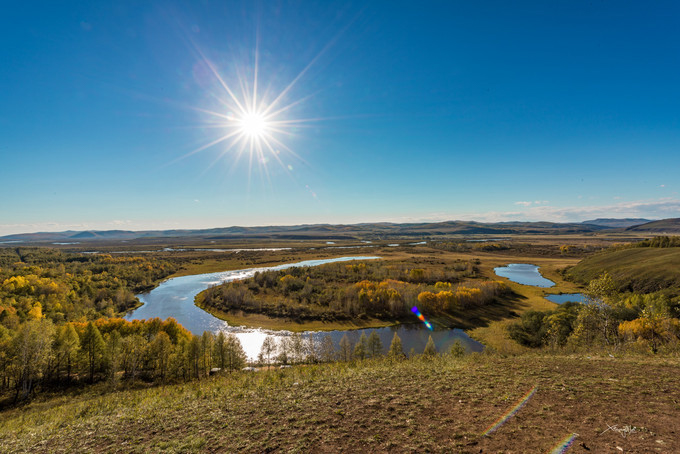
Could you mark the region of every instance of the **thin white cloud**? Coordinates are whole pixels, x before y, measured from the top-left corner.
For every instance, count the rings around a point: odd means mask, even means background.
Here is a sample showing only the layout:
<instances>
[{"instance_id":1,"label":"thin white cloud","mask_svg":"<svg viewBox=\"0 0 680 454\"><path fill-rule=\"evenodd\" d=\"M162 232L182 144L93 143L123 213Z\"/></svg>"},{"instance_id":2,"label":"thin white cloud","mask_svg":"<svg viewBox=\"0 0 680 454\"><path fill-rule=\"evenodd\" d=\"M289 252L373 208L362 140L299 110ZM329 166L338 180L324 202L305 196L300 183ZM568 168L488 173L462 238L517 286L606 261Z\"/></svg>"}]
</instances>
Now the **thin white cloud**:
<instances>
[{"instance_id":1,"label":"thin white cloud","mask_svg":"<svg viewBox=\"0 0 680 454\"><path fill-rule=\"evenodd\" d=\"M434 221L453 220L477 221L482 222L527 221L576 222L597 218L643 218L652 219L675 218L680 217L680 200L673 198L662 198L654 200L628 201L605 205L575 206L562 207L545 205L537 206L531 206L521 211L499 211L468 213L451 213L447 214L439 213L434 217L419 218L420 221L430 220Z\"/></svg>"},{"instance_id":2,"label":"thin white cloud","mask_svg":"<svg viewBox=\"0 0 680 454\"><path fill-rule=\"evenodd\" d=\"M530 201L518 201L514 203L515 205L528 206L532 205L532 202Z\"/></svg>"}]
</instances>

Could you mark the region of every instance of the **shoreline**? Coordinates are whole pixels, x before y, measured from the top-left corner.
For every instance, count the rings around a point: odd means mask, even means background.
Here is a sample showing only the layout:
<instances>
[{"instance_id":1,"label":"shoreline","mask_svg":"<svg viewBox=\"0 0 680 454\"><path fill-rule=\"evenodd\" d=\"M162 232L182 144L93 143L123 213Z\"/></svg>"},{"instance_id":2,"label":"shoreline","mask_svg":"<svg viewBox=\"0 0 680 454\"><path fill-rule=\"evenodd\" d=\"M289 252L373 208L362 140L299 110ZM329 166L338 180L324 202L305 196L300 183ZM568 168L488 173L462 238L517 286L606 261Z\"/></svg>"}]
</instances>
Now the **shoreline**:
<instances>
[{"instance_id":1,"label":"shoreline","mask_svg":"<svg viewBox=\"0 0 680 454\"><path fill-rule=\"evenodd\" d=\"M256 328L279 331L288 331L296 333L310 331L322 331L355 330L373 328L382 328L400 325L405 322L398 320L362 319L352 321L342 321L329 322L319 321L296 322L289 319L283 319L270 317L262 314L250 314L239 311L241 313L229 312L225 312L218 309L210 308L198 301L199 294L194 302L195 306L221 320L227 322L229 326L238 327Z\"/></svg>"}]
</instances>

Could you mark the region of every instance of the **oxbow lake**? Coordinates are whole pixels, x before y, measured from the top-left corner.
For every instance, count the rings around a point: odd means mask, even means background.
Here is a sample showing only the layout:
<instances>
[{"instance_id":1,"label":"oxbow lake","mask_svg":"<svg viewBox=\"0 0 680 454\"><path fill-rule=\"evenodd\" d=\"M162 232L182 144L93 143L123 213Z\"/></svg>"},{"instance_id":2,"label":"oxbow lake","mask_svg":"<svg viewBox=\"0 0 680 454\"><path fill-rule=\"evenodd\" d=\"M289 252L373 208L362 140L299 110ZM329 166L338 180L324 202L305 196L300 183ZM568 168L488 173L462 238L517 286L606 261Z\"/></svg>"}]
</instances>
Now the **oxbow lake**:
<instances>
[{"instance_id":1,"label":"oxbow lake","mask_svg":"<svg viewBox=\"0 0 680 454\"><path fill-rule=\"evenodd\" d=\"M515 263L502 267L494 268L494 272L499 276L507 278L512 281L520 284L546 288L553 287L555 283L543 277L538 270L538 266L529 264L513 264Z\"/></svg>"},{"instance_id":2,"label":"oxbow lake","mask_svg":"<svg viewBox=\"0 0 680 454\"><path fill-rule=\"evenodd\" d=\"M520 284L546 288L553 287L555 283L543 277L540 273L538 266L529 264L510 264L506 266L494 268L495 273L499 276L507 278L512 281ZM544 296L546 299L557 304L562 304L569 302L588 303L585 295L578 293L573 293L569 294L552 294Z\"/></svg>"},{"instance_id":3,"label":"oxbow lake","mask_svg":"<svg viewBox=\"0 0 680 454\"><path fill-rule=\"evenodd\" d=\"M291 332L230 326L224 321L195 306L194 299L196 295L207 288L221 283L253 277L256 272L272 270L281 270L293 267L316 266L329 263L359 260L372 260L381 258L374 256L359 256L305 261L275 266L245 269L178 277L164 281L157 287L149 292L137 295L143 305L126 316L127 320L152 318L157 317L163 320L171 316L191 332L199 335L205 331L215 332L223 331L235 334L241 342L247 355L253 360L257 357L265 337L269 335L279 338L290 336ZM404 351L408 354L412 348L418 353L422 352L430 334L439 352L447 351L458 339L469 353L483 351L483 345L472 339L461 329L436 329L430 332L422 323L418 323L371 329L323 331L302 333L306 337L310 334L317 342L329 334L336 346L345 334L353 344L364 333L368 336L371 331L377 331L386 353L395 331L401 339Z\"/></svg>"}]
</instances>

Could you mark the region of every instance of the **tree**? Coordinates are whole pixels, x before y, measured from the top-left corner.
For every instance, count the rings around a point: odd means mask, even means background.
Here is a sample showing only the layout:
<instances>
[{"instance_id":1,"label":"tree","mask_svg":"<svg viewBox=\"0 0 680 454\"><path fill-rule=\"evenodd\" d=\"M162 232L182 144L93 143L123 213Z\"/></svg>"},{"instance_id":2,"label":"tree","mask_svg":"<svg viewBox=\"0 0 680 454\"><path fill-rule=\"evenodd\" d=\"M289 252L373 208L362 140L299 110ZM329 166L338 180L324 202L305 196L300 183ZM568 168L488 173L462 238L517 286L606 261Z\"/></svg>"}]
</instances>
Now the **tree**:
<instances>
[{"instance_id":1,"label":"tree","mask_svg":"<svg viewBox=\"0 0 680 454\"><path fill-rule=\"evenodd\" d=\"M94 375L99 365L101 364L105 345L101 334L98 328L91 322L88 323L81 339L81 351L85 358L89 375L89 380L91 384L94 380Z\"/></svg>"},{"instance_id":2,"label":"tree","mask_svg":"<svg viewBox=\"0 0 680 454\"><path fill-rule=\"evenodd\" d=\"M336 351L331 337L330 335L326 335L322 340L319 354L321 362L330 362L334 360L336 355Z\"/></svg>"},{"instance_id":3,"label":"tree","mask_svg":"<svg viewBox=\"0 0 680 454\"><path fill-rule=\"evenodd\" d=\"M133 334L123 338L121 341L121 350L124 367L126 375L132 378L133 381L136 378L138 370L142 368L143 359L146 352L146 341L140 334Z\"/></svg>"},{"instance_id":4,"label":"tree","mask_svg":"<svg viewBox=\"0 0 680 454\"><path fill-rule=\"evenodd\" d=\"M229 370L239 370L245 366L247 358L240 341L234 334L230 334L226 337L225 348L225 357L224 366Z\"/></svg>"},{"instance_id":5,"label":"tree","mask_svg":"<svg viewBox=\"0 0 680 454\"><path fill-rule=\"evenodd\" d=\"M313 336L312 333L309 333L305 346L306 359L309 364L318 362L319 351L318 345Z\"/></svg>"},{"instance_id":6,"label":"tree","mask_svg":"<svg viewBox=\"0 0 680 454\"><path fill-rule=\"evenodd\" d=\"M389 358L402 358L405 356L403 351L402 342L396 331L393 337L391 343L388 354Z\"/></svg>"},{"instance_id":7,"label":"tree","mask_svg":"<svg viewBox=\"0 0 680 454\"><path fill-rule=\"evenodd\" d=\"M449 355L453 356L454 357L461 357L465 355L465 349L460 340L458 338L452 345L449 351Z\"/></svg>"},{"instance_id":8,"label":"tree","mask_svg":"<svg viewBox=\"0 0 680 454\"><path fill-rule=\"evenodd\" d=\"M289 343L291 359L291 363L301 363L304 359L304 353L305 348L304 343L302 336L298 333L294 333L291 337Z\"/></svg>"},{"instance_id":9,"label":"tree","mask_svg":"<svg viewBox=\"0 0 680 454\"><path fill-rule=\"evenodd\" d=\"M351 344L346 334L344 334L339 343L338 360L348 362L352 360L352 349Z\"/></svg>"},{"instance_id":10,"label":"tree","mask_svg":"<svg viewBox=\"0 0 680 454\"><path fill-rule=\"evenodd\" d=\"M58 368L63 363L66 369L67 380L70 381L72 368L77 356L78 351L80 347L80 339L72 323L68 323L58 328L54 347L57 356Z\"/></svg>"},{"instance_id":11,"label":"tree","mask_svg":"<svg viewBox=\"0 0 680 454\"><path fill-rule=\"evenodd\" d=\"M273 355L276 350L276 343L273 337L268 335L265 338L261 347L260 354L261 361L268 366L271 364L271 360Z\"/></svg>"},{"instance_id":12,"label":"tree","mask_svg":"<svg viewBox=\"0 0 680 454\"><path fill-rule=\"evenodd\" d=\"M215 338L213 346L214 350L213 355L216 361L217 366L222 370L226 369L225 368L226 358L226 338L224 332L220 331Z\"/></svg>"},{"instance_id":13,"label":"tree","mask_svg":"<svg viewBox=\"0 0 680 454\"><path fill-rule=\"evenodd\" d=\"M431 335L430 335L427 342L424 350L423 353L425 356L432 357L437 355L437 351L433 340Z\"/></svg>"},{"instance_id":14,"label":"tree","mask_svg":"<svg viewBox=\"0 0 680 454\"><path fill-rule=\"evenodd\" d=\"M201 356L200 339L197 335L193 335L188 343L185 348L185 359L186 367L193 377L201 379L201 371L200 364Z\"/></svg>"},{"instance_id":15,"label":"tree","mask_svg":"<svg viewBox=\"0 0 680 454\"><path fill-rule=\"evenodd\" d=\"M28 396L33 389L33 385L40 377L41 372L50 359L52 345L55 328L50 320L40 319L42 320L32 320L23 324L12 341L12 349L17 376L16 383L20 386L24 398ZM15 399L19 397L19 387L18 385Z\"/></svg>"},{"instance_id":16,"label":"tree","mask_svg":"<svg viewBox=\"0 0 680 454\"><path fill-rule=\"evenodd\" d=\"M153 364L154 373L161 381L165 380L168 369L170 356L173 350L173 346L169 336L164 331L158 331L149 347L150 354Z\"/></svg>"},{"instance_id":17,"label":"tree","mask_svg":"<svg viewBox=\"0 0 680 454\"><path fill-rule=\"evenodd\" d=\"M376 331L372 331L368 338L368 356L374 358L382 355L383 350L383 346L380 338Z\"/></svg>"},{"instance_id":18,"label":"tree","mask_svg":"<svg viewBox=\"0 0 680 454\"><path fill-rule=\"evenodd\" d=\"M368 354L368 340L365 334L366 333L362 333L358 341L355 346L354 351L354 357L360 360L362 360L366 358Z\"/></svg>"},{"instance_id":19,"label":"tree","mask_svg":"<svg viewBox=\"0 0 680 454\"><path fill-rule=\"evenodd\" d=\"M109 378L111 385L115 385L117 381L117 375L120 368L122 339L118 330L114 330L104 336L104 340L106 345L105 354Z\"/></svg>"}]
</instances>

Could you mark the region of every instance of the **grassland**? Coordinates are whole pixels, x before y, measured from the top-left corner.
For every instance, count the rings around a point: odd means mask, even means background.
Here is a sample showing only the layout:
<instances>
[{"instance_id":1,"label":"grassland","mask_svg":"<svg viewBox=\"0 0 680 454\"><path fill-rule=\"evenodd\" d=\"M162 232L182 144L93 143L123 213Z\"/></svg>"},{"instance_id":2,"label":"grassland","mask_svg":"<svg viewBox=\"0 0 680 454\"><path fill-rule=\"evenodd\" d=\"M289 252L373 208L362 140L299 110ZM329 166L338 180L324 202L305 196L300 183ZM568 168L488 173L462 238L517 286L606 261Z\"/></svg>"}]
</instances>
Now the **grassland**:
<instances>
[{"instance_id":1,"label":"grassland","mask_svg":"<svg viewBox=\"0 0 680 454\"><path fill-rule=\"evenodd\" d=\"M632 291L642 293L648 293L669 288L680 292L680 248L635 248L605 251L587 258L569 270L567 275L577 282L585 283L597 277L605 271L609 273L622 291Z\"/></svg>"},{"instance_id":2,"label":"grassland","mask_svg":"<svg viewBox=\"0 0 680 454\"><path fill-rule=\"evenodd\" d=\"M0 444L5 452L375 452L548 452L571 434L576 434L572 452L680 452L680 390L677 386L680 364L677 358L570 356L531 354L514 357L478 354L460 358L447 357L398 361L383 360L298 367L254 373L239 372L194 383L112 391L102 385L83 394L46 397L19 408L0 413ZM517 414L487 437L484 432L536 385L536 393Z\"/></svg>"}]
</instances>

